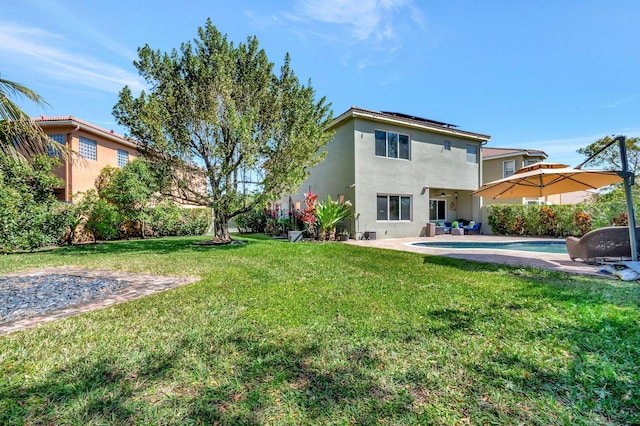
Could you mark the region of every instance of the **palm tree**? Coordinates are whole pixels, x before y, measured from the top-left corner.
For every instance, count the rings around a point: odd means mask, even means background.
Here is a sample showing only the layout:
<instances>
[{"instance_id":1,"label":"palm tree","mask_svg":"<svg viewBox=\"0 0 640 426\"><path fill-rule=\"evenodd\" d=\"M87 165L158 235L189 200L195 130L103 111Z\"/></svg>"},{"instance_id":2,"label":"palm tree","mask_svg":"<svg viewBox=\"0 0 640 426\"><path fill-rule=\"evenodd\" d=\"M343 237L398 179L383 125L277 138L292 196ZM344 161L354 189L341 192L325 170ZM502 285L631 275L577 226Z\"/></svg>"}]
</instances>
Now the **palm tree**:
<instances>
[{"instance_id":1,"label":"palm tree","mask_svg":"<svg viewBox=\"0 0 640 426\"><path fill-rule=\"evenodd\" d=\"M25 98L38 105L47 106L49 105L40 95L23 85L4 79L0 77L0 153L15 159L24 159L24 155L31 155L42 154L53 151L65 158L69 158L70 152L65 146L57 143L47 136L44 132L11 98Z\"/></svg>"}]
</instances>

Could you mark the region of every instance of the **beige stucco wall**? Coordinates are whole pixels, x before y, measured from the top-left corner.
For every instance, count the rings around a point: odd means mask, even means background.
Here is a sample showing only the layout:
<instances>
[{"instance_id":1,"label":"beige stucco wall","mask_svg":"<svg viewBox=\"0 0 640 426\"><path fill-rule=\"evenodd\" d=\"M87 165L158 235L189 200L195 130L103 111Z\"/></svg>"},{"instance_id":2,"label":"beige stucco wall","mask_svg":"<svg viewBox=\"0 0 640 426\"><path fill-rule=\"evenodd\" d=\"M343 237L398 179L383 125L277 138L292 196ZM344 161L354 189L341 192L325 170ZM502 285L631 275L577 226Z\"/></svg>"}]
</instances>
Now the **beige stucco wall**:
<instances>
[{"instance_id":1,"label":"beige stucco wall","mask_svg":"<svg viewBox=\"0 0 640 426\"><path fill-rule=\"evenodd\" d=\"M310 191L320 196L319 200L326 200L329 194L333 200L337 200L340 194L344 194L345 198L355 204L354 170L353 123L348 123L336 130L333 140L325 148L326 156L323 162L311 169L309 178L303 182L296 193L291 195L292 203L299 202L303 210L305 194ZM282 198L283 206L288 206L288 197ZM353 220L347 226L353 231Z\"/></svg>"},{"instance_id":2,"label":"beige stucco wall","mask_svg":"<svg viewBox=\"0 0 640 426\"><path fill-rule=\"evenodd\" d=\"M480 153L480 144L460 138L436 134L422 130L362 119L354 119L356 187L356 214L359 214L356 226L358 232L375 231L377 238L387 238L419 236L423 228L429 220L429 197L441 192L435 189L440 188L449 193L459 191L457 210L450 209L447 202L447 219L455 220L465 214L467 219L477 219L480 215L473 215L474 200L462 193L477 189L479 185L479 163L468 163L466 157L467 144L474 144ZM410 160L394 159L375 156L375 130L380 130L408 134L411 140ZM412 202L412 221L377 221L376 198L379 194L411 196ZM451 142L451 151L444 150L444 140ZM423 191L424 186L429 188Z\"/></svg>"},{"instance_id":3,"label":"beige stucco wall","mask_svg":"<svg viewBox=\"0 0 640 426\"><path fill-rule=\"evenodd\" d=\"M336 128L334 139L326 146L328 154L326 160L311 170L309 178L302 184L298 193L293 195L294 201L301 200L309 188L325 200L328 193L334 198L341 193L353 203L354 217L350 224L353 236L361 236L365 231L376 232L376 238L386 238L419 236L429 219L429 199L444 191L450 194L458 191L458 199L447 197L447 220L465 219L480 221L480 199L469 194L480 186L481 166L479 159L480 141L435 133L407 126L397 125L361 118L353 118L343 122ZM396 159L375 156L375 129L410 135L410 160ZM377 221L377 195L398 195L411 197L412 208L410 221ZM467 144L476 145L478 156L478 163L467 162ZM450 141L451 151L444 150L444 140Z\"/></svg>"}]
</instances>

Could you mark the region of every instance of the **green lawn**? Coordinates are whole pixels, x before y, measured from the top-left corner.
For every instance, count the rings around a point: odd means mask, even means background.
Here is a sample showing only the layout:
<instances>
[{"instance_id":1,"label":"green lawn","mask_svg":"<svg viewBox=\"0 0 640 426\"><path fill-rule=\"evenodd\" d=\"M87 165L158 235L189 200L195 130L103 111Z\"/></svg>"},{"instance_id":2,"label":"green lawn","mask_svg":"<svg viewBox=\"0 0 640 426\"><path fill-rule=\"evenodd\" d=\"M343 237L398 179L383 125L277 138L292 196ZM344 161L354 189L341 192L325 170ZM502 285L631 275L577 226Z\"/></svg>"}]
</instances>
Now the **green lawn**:
<instances>
[{"instance_id":1,"label":"green lawn","mask_svg":"<svg viewBox=\"0 0 640 426\"><path fill-rule=\"evenodd\" d=\"M201 277L200 282L147 298L0 337L0 424L448 424L611 424L640 423L640 290L639 284L492 265L410 253L363 248L337 243L290 243L249 236L244 246L204 247L190 244L203 237L119 242L0 257L0 272L63 265Z\"/></svg>"}]
</instances>

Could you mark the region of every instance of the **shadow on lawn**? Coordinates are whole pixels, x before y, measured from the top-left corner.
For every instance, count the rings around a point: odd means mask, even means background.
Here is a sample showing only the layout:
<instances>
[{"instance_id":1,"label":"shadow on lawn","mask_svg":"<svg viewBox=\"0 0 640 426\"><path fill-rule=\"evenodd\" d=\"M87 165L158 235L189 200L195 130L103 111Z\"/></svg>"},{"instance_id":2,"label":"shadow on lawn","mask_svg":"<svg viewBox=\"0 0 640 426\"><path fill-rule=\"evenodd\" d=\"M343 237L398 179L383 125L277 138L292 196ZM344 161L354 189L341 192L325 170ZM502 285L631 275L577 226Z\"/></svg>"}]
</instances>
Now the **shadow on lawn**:
<instances>
[{"instance_id":1,"label":"shadow on lawn","mask_svg":"<svg viewBox=\"0 0 640 426\"><path fill-rule=\"evenodd\" d=\"M0 401L4 409L0 411L0 424L26 424L30 422L37 424L77 424L106 421L110 423L132 423L136 417L137 407L132 401L136 389L144 382L156 382L167 376L179 352L173 350L171 354L155 352L137 364L139 368L125 371L117 357L95 360L87 358L78 360L72 364L50 373L41 380L33 380L29 386L7 385L0 387Z\"/></svg>"},{"instance_id":2,"label":"shadow on lawn","mask_svg":"<svg viewBox=\"0 0 640 426\"><path fill-rule=\"evenodd\" d=\"M70 423L158 423L233 424L254 425L276 422L278 418L291 416L291 410L300 412L300 420L321 423L330 419L345 418L349 412L358 424L377 424L381 417L412 415L410 397L391 393L383 388L375 376L379 361L368 348L352 350L345 363L329 368L322 366L327 355L318 343L297 344L281 340L277 343L255 339L255 333L246 331L240 335L229 335L221 345L232 345L235 354L231 377L219 385L204 376L197 383L174 380L175 368L185 368L181 355L203 343L186 338L161 351L155 351L130 369L123 367L122 359L116 356L99 360L81 359L25 386L9 385L0 386L0 424L22 424L29 421L39 424ZM198 353L199 358L214 368L229 354L203 351Z\"/></svg>"},{"instance_id":3,"label":"shadow on lawn","mask_svg":"<svg viewBox=\"0 0 640 426\"><path fill-rule=\"evenodd\" d=\"M84 254L114 254L143 253L166 254L186 251L195 252L224 251L241 249L247 246L255 244L255 241L245 240L243 244L214 245L195 245L194 242L206 241L204 239L184 238L168 238L127 240L108 242L99 242L95 244L87 244L57 248L52 251L53 254L63 256L74 256Z\"/></svg>"}]
</instances>

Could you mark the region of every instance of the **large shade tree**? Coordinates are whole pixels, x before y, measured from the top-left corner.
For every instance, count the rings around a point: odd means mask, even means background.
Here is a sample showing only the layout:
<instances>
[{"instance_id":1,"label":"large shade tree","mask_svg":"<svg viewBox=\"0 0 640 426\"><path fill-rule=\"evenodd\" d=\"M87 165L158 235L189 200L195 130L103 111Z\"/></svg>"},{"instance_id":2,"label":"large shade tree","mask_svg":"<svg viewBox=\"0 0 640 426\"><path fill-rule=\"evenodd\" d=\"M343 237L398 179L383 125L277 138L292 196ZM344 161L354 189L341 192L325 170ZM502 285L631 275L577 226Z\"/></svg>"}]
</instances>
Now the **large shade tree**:
<instances>
[{"instance_id":1,"label":"large shade tree","mask_svg":"<svg viewBox=\"0 0 640 426\"><path fill-rule=\"evenodd\" d=\"M14 99L26 99L40 106L48 106L47 102L38 94L24 85L6 79L0 78L0 153L5 155L7 159L24 159L24 155L30 156L55 151L67 159L71 152L63 146L50 139L44 132L20 107Z\"/></svg>"},{"instance_id":2,"label":"large shade tree","mask_svg":"<svg viewBox=\"0 0 640 426\"><path fill-rule=\"evenodd\" d=\"M322 160L321 149L332 137L324 130L331 120L331 109L325 98L317 100L311 84L302 85L290 67L290 59L287 53L278 75L255 37L249 37L246 43L234 45L208 19L205 26L197 29L199 37L168 53L152 50L147 44L138 50L139 59L133 63L149 85L149 91L134 97L130 89L125 86L114 109L115 117L139 143L141 153L153 163L157 175L172 178L167 191L185 200L213 208L216 239L229 242L228 220L274 198L294 190L307 176L307 169ZM206 180L206 185L202 185L202 175Z\"/></svg>"}]
</instances>

